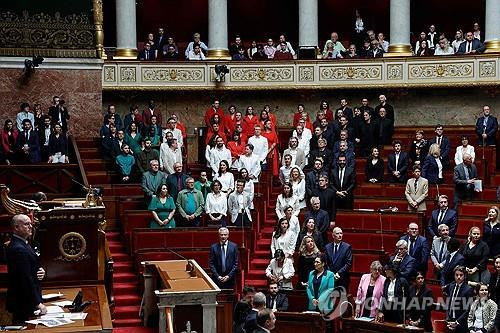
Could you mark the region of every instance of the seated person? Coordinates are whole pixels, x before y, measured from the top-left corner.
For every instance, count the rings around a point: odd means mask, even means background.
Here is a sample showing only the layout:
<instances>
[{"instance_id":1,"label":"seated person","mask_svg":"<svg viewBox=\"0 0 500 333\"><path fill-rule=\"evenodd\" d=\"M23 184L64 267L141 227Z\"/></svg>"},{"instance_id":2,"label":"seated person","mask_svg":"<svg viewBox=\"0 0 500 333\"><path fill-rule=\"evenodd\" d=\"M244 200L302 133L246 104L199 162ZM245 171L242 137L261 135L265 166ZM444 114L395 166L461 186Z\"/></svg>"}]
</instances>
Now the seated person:
<instances>
[{"instance_id":1,"label":"seated person","mask_svg":"<svg viewBox=\"0 0 500 333\"><path fill-rule=\"evenodd\" d=\"M245 48L244 50L243 46L239 46L237 50L237 53L233 54L231 59L235 61L245 61L249 60L246 55L245 52Z\"/></svg>"},{"instance_id":2,"label":"seated person","mask_svg":"<svg viewBox=\"0 0 500 333\"><path fill-rule=\"evenodd\" d=\"M383 267L379 261L373 261L370 266L370 273L363 274L360 280L355 301L356 306L355 311L355 317L364 317L375 318L378 311L381 297L384 290L384 285L386 277L382 275Z\"/></svg>"},{"instance_id":3,"label":"seated person","mask_svg":"<svg viewBox=\"0 0 500 333\"><path fill-rule=\"evenodd\" d=\"M140 51L137 58L138 60L145 61L155 60L156 58L155 53L156 53L154 48L152 48L150 43L148 42L147 41L144 45L144 46L143 50Z\"/></svg>"},{"instance_id":4,"label":"seated person","mask_svg":"<svg viewBox=\"0 0 500 333\"><path fill-rule=\"evenodd\" d=\"M148 207L148 210L151 211L153 218L150 222L150 228L156 229L161 228L175 228L176 224L174 218L176 207L173 198L169 195L167 185L162 183L158 188L155 195L152 199Z\"/></svg>"},{"instance_id":5,"label":"seated person","mask_svg":"<svg viewBox=\"0 0 500 333\"><path fill-rule=\"evenodd\" d=\"M179 55L177 51L176 50L174 45L165 45L164 48L165 50L163 54L163 58L162 59L166 61L178 61L179 59Z\"/></svg>"},{"instance_id":6,"label":"seated person","mask_svg":"<svg viewBox=\"0 0 500 333\"><path fill-rule=\"evenodd\" d=\"M194 33L193 36L193 41L190 42L186 48L185 53L185 58L188 59L189 59L189 53L194 50L194 46L197 45L199 45L202 53L204 53L208 52L208 48L205 43L201 41L201 37L199 33Z\"/></svg>"},{"instance_id":7,"label":"seated person","mask_svg":"<svg viewBox=\"0 0 500 333\"><path fill-rule=\"evenodd\" d=\"M122 144L122 150L121 154L117 155L116 159L115 159L122 182L128 182L133 172L135 164L135 157L131 154L129 144Z\"/></svg>"},{"instance_id":8,"label":"seated person","mask_svg":"<svg viewBox=\"0 0 500 333\"><path fill-rule=\"evenodd\" d=\"M280 42L280 43L274 54L273 59L276 60L291 60L293 59L293 55L290 52L287 47L286 42Z\"/></svg>"},{"instance_id":9,"label":"seated person","mask_svg":"<svg viewBox=\"0 0 500 333\"><path fill-rule=\"evenodd\" d=\"M332 41L328 41L325 46L325 49L322 54L322 59L329 59L342 58L342 54L335 49L334 50L334 45Z\"/></svg>"},{"instance_id":10,"label":"seated person","mask_svg":"<svg viewBox=\"0 0 500 333\"><path fill-rule=\"evenodd\" d=\"M270 282L268 286L269 293L266 297L266 308L271 309L273 312L278 311L288 311L288 299L287 295L279 292L279 282Z\"/></svg>"},{"instance_id":11,"label":"seated person","mask_svg":"<svg viewBox=\"0 0 500 333\"><path fill-rule=\"evenodd\" d=\"M293 258L285 258L285 254L282 249L277 249L274 253L273 258L270 262L266 269L265 273L270 282L276 284L280 290L292 290L292 279L295 274L293 263Z\"/></svg>"},{"instance_id":12,"label":"seated person","mask_svg":"<svg viewBox=\"0 0 500 333\"><path fill-rule=\"evenodd\" d=\"M22 122L22 126L23 130L19 132L16 141L16 146L20 159L23 163L39 163L41 158L40 153L39 137L37 133L33 130L31 120L25 118Z\"/></svg>"},{"instance_id":13,"label":"seated person","mask_svg":"<svg viewBox=\"0 0 500 333\"><path fill-rule=\"evenodd\" d=\"M473 37L473 33L471 32L467 32L465 41L460 44L460 45L457 52L455 53L458 55L477 54L482 53L484 52L486 48L484 44L479 40Z\"/></svg>"},{"instance_id":14,"label":"seated person","mask_svg":"<svg viewBox=\"0 0 500 333\"><path fill-rule=\"evenodd\" d=\"M194 44L193 49L192 51L189 51L188 56L188 60L193 61L201 61L206 59L202 51L201 53L201 48L200 44Z\"/></svg>"}]
</instances>

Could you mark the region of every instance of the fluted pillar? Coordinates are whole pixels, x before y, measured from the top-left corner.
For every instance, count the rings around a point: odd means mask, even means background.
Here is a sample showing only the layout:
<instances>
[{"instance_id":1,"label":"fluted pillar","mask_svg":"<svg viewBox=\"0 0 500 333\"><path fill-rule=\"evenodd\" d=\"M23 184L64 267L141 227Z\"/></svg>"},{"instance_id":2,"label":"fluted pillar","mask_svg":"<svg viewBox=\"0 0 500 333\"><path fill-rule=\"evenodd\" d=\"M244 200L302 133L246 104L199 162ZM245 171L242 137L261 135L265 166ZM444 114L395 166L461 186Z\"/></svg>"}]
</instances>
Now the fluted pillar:
<instances>
[{"instance_id":1,"label":"fluted pillar","mask_svg":"<svg viewBox=\"0 0 500 333\"><path fill-rule=\"evenodd\" d=\"M299 47L306 46L318 46L318 0L299 0Z\"/></svg>"},{"instance_id":2,"label":"fluted pillar","mask_svg":"<svg viewBox=\"0 0 500 333\"><path fill-rule=\"evenodd\" d=\"M388 53L384 54L384 56L406 56L411 55L410 32L410 0L390 0L390 43Z\"/></svg>"},{"instance_id":3,"label":"fluted pillar","mask_svg":"<svg viewBox=\"0 0 500 333\"><path fill-rule=\"evenodd\" d=\"M117 42L117 46L115 58L136 58L137 56L136 19L136 4L135 0L116 0L116 20Z\"/></svg>"},{"instance_id":4,"label":"fluted pillar","mask_svg":"<svg viewBox=\"0 0 500 333\"><path fill-rule=\"evenodd\" d=\"M228 31L227 8L227 0L208 0L208 58L215 59L229 59L228 42Z\"/></svg>"},{"instance_id":5,"label":"fluted pillar","mask_svg":"<svg viewBox=\"0 0 500 333\"><path fill-rule=\"evenodd\" d=\"M485 25L485 37L486 53L493 53L500 52L500 0L486 0Z\"/></svg>"}]
</instances>

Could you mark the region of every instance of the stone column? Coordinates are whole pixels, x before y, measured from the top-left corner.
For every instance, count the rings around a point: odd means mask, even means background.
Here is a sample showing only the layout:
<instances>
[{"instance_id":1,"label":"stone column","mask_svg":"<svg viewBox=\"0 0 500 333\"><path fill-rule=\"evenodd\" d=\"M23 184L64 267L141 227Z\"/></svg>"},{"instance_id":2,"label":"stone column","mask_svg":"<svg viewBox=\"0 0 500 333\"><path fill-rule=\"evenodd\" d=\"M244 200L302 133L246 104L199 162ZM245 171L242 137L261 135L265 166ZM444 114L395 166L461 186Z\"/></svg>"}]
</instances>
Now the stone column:
<instances>
[{"instance_id":1,"label":"stone column","mask_svg":"<svg viewBox=\"0 0 500 333\"><path fill-rule=\"evenodd\" d=\"M228 48L228 37L227 4L227 0L208 0L208 58L215 59L230 59Z\"/></svg>"},{"instance_id":2,"label":"stone column","mask_svg":"<svg viewBox=\"0 0 500 333\"><path fill-rule=\"evenodd\" d=\"M217 304L214 303L210 304L202 304L203 312L203 332L206 333L215 333L217 332L216 325L216 305Z\"/></svg>"},{"instance_id":3,"label":"stone column","mask_svg":"<svg viewBox=\"0 0 500 333\"><path fill-rule=\"evenodd\" d=\"M500 1L496 0L486 0L485 25L485 37L486 53L500 52Z\"/></svg>"},{"instance_id":4,"label":"stone column","mask_svg":"<svg viewBox=\"0 0 500 333\"><path fill-rule=\"evenodd\" d=\"M306 46L318 46L318 0L299 0L299 47Z\"/></svg>"},{"instance_id":5,"label":"stone column","mask_svg":"<svg viewBox=\"0 0 500 333\"><path fill-rule=\"evenodd\" d=\"M137 56L136 20L136 5L135 0L116 0L116 19L117 41L116 58L120 59L129 58L136 58Z\"/></svg>"},{"instance_id":6,"label":"stone column","mask_svg":"<svg viewBox=\"0 0 500 333\"><path fill-rule=\"evenodd\" d=\"M411 55L410 34L410 0L390 0L390 43L388 53L384 54L384 56L407 56Z\"/></svg>"}]
</instances>

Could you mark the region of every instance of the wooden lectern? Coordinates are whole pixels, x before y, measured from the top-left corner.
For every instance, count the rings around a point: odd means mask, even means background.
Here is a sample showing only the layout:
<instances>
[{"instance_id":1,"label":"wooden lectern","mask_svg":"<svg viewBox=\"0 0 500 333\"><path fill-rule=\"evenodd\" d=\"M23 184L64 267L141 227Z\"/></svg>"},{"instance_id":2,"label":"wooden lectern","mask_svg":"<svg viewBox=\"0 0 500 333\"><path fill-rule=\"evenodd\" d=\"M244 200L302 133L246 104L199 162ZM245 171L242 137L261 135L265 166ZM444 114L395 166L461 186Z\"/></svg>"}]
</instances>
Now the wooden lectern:
<instances>
[{"instance_id":1,"label":"wooden lectern","mask_svg":"<svg viewBox=\"0 0 500 333\"><path fill-rule=\"evenodd\" d=\"M220 290L204 270L198 265L196 261L192 260L153 261L143 262L144 270L144 294L143 298L144 316L144 321L145 325L151 324L152 319L159 313L159 332L164 333L174 333L174 319L179 319L177 315L174 316L174 308L177 306L193 306L193 310L189 311L189 318L191 318L191 325L197 316L196 311L197 307L201 306L198 312L202 311L203 333L216 333L216 298ZM177 331L181 331L185 326L185 322L176 323Z\"/></svg>"},{"instance_id":2,"label":"wooden lectern","mask_svg":"<svg viewBox=\"0 0 500 333\"><path fill-rule=\"evenodd\" d=\"M424 332L424 328L414 328L402 327L401 324L385 322L386 323L378 323L374 321L369 322L357 320L351 317L351 318L342 318L343 328L343 332L364 333L381 333L379 332L395 333Z\"/></svg>"}]
</instances>

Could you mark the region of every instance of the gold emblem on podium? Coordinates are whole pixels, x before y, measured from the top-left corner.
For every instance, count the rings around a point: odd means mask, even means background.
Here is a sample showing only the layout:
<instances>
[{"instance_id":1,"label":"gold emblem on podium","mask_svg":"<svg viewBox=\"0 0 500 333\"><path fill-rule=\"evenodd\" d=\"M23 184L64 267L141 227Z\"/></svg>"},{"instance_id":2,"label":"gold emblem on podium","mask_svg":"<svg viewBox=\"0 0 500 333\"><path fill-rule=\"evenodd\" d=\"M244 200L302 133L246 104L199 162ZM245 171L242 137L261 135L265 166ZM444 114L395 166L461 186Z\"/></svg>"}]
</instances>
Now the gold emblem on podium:
<instances>
[{"instance_id":1,"label":"gold emblem on podium","mask_svg":"<svg viewBox=\"0 0 500 333\"><path fill-rule=\"evenodd\" d=\"M80 233L74 232L70 232L63 235L59 240L59 250L61 254L56 260L71 261L79 261L90 257L88 254L85 254L86 248L86 241L84 237Z\"/></svg>"}]
</instances>

